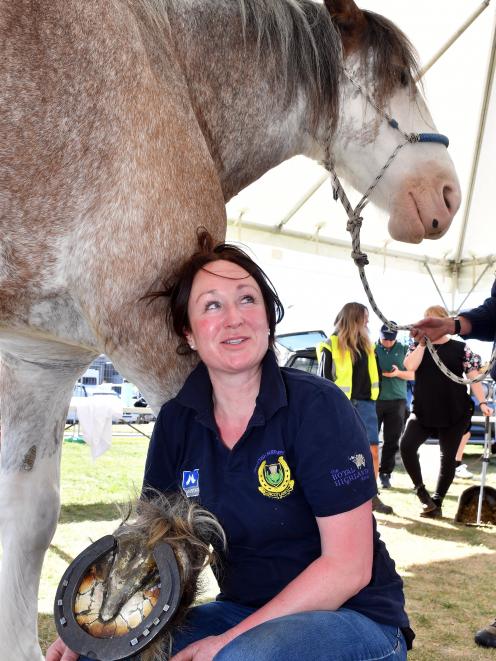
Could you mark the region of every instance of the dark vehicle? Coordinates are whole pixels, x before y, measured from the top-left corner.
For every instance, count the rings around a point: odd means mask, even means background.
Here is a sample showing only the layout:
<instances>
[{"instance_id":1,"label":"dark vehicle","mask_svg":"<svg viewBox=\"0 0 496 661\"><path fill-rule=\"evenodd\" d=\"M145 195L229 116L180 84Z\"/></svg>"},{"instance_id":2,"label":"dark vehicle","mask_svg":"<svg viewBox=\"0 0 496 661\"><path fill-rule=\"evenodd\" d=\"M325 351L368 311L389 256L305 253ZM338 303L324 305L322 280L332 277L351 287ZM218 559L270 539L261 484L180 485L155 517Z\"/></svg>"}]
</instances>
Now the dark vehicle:
<instances>
[{"instance_id":1,"label":"dark vehicle","mask_svg":"<svg viewBox=\"0 0 496 661\"><path fill-rule=\"evenodd\" d=\"M311 373L317 374L318 366L317 356L315 348L311 349L305 349L299 350L291 354L285 363L285 367L290 367Z\"/></svg>"},{"instance_id":2,"label":"dark vehicle","mask_svg":"<svg viewBox=\"0 0 496 661\"><path fill-rule=\"evenodd\" d=\"M321 330L313 330L301 332L283 334L275 336L279 362L283 366L290 367L311 373L316 374L318 366L315 346L327 338L325 332Z\"/></svg>"}]
</instances>

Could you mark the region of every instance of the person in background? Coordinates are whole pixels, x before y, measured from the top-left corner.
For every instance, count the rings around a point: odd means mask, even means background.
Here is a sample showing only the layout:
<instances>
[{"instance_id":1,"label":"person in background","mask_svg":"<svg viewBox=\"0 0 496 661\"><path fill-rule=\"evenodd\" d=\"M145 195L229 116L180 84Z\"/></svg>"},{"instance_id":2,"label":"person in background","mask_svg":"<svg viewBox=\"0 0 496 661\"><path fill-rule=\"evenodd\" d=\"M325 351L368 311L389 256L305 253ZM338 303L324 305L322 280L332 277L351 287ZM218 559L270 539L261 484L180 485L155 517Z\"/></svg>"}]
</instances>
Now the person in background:
<instances>
[{"instance_id":1,"label":"person in background","mask_svg":"<svg viewBox=\"0 0 496 661\"><path fill-rule=\"evenodd\" d=\"M383 426L383 443L380 461L379 474L380 483L385 490L391 488L390 478L395 467L395 459L399 446L399 440L404 429L407 398L407 380L414 380L414 372L405 370L403 362L409 348L397 341L397 333L384 324L380 330L380 340L376 347L376 353L381 375L380 391L376 404L379 432Z\"/></svg>"},{"instance_id":2,"label":"person in background","mask_svg":"<svg viewBox=\"0 0 496 661\"><path fill-rule=\"evenodd\" d=\"M318 344L316 348L319 367L318 375L334 382L346 395L353 405L365 428L374 463L374 472L377 480L379 469L379 441L376 403L379 393L379 371L374 345L370 339L368 328L369 313L365 305L355 302L351 302L344 305L336 317L334 333L325 341ZM373 511L384 514L393 514L393 508L387 505L376 495L373 500Z\"/></svg>"},{"instance_id":3,"label":"person in background","mask_svg":"<svg viewBox=\"0 0 496 661\"><path fill-rule=\"evenodd\" d=\"M184 262L161 294L168 299L168 321L178 340L178 352L188 364L194 354L200 359L178 394L161 408L152 435L145 468L144 498L150 490L183 492L215 515L225 531L227 547L214 543L221 560L216 576L221 591L216 600L190 608L184 627L174 637L171 661L216 661L286 659L305 661L367 661L374 659L405 661L413 635L405 612L402 581L378 533L370 502L377 488L365 431L349 401L333 383L295 369L279 368L274 351L275 327L284 310L267 276L244 251L230 244L215 244L206 230L199 233L197 252ZM47 652L46 661L76 661L59 639Z\"/></svg>"},{"instance_id":4,"label":"person in background","mask_svg":"<svg viewBox=\"0 0 496 661\"><path fill-rule=\"evenodd\" d=\"M463 457L465 448L471 436L471 421L470 421L467 429L463 435L458 448L456 456L456 462L455 477L463 479L473 479L473 474L468 469L467 464L463 463ZM482 359L478 354L474 354L480 365ZM485 391L484 393L484 401L485 399ZM481 387L484 388L484 387L481 383Z\"/></svg>"},{"instance_id":5,"label":"person in background","mask_svg":"<svg viewBox=\"0 0 496 661\"><path fill-rule=\"evenodd\" d=\"M459 335L464 339L476 339L493 343L493 351L496 344L496 279L492 285L490 296L479 306L467 311L463 311L457 316L440 318L429 316L413 324L411 332L412 337L418 341L428 336L433 342L446 334ZM496 648L496 618L492 623L475 633L475 642L480 646ZM496 381L496 362L492 367L490 373L492 379Z\"/></svg>"},{"instance_id":6,"label":"person in background","mask_svg":"<svg viewBox=\"0 0 496 661\"><path fill-rule=\"evenodd\" d=\"M407 369L415 372L415 386L413 404L413 414L410 418L400 442L400 447L403 463L413 483L416 494L422 504L420 516L431 518L442 516L442 502L454 478L456 466L455 458L462 437L470 423L473 409L473 403L464 385L456 383L443 373L434 362L430 352L426 351L425 338L422 337L416 346L405 357L404 364ZM437 338L434 343L440 358L450 371L460 377L465 373L470 379L477 375L480 367L480 357L473 353L465 343L451 339L445 334ZM440 451L440 469L435 491L431 498L424 484L418 454L419 447L430 437L438 438ZM488 415L490 410L484 400L482 385L478 383L471 386L474 394L480 402L483 413ZM443 306L430 306L424 315L443 319L449 317Z\"/></svg>"},{"instance_id":7,"label":"person in background","mask_svg":"<svg viewBox=\"0 0 496 661\"><path fill-rule=\"evenodd\" d=\"M468 469L467 464L463 463L463 456L465 448L471 435L469 427L462 437L455 459L456 466L455 473L455 477L463 479L473 479L473 474Z\"/></svg>"}]
</instances>

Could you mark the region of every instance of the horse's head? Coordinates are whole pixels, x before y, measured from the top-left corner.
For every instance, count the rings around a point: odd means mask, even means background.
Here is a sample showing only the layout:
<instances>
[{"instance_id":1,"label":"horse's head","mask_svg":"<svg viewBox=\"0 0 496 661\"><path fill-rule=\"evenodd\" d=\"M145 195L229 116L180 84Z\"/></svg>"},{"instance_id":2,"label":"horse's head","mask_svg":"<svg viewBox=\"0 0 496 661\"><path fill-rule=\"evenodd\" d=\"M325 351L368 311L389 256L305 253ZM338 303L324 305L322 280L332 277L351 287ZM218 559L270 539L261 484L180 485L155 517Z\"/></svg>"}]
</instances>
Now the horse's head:
<instances>
[{"instance_id":1,"label":"horse's head","mask_svg":"<svg viewBox=\"0 0 496 661\"><path fill-rule=\"evenodd\" d=\"M388 20L371 12L360 10L352 0L325 0L325 4L341 37L343 52L343 69L340 117L336 125L331 146L332 156L337 173L349 181L354 188L364 193L381 171L396 147L405 140L405 134L434 133L436 128L416 84L418 69L412 47L401 31ZM435 239L441 237L448 229L461 201L460 188L452 162L443 143L410 143L400 150L391 165L387 168L371 196L372 200L390 213L389 232L394 239L418 244L425 238ZM392 128L385 116L395 118L399 128Z\"/></svg>"},{"instance_id":2,"label":"horse's head","mask_svg":"<svg viewBox=\"0 0 496 661\"><path fill-rule=\"evenodd\" d=\"M136 516L131 520L126 519L114 533L117 544L114 550L92 565L84 576L78 588L74 605L74 612L78 625L95 638L112 638L124 636L141 625L150 614L157 603L161 589L165 589L153 553L156 546L165 542L172 549L179 571L181 594L179 605L165 631L161 633L159 644L164 646L164 634L169 634L179 625L198 592L200 571L215 558L210 550L210 543L223 545L225 541L224 534L217 520L209 513L179 493L166 496L153 491L153 499L139 501ZM147 650L140 656L144 660L154 657L154 649Z\"/></svg>"}]
</instances>

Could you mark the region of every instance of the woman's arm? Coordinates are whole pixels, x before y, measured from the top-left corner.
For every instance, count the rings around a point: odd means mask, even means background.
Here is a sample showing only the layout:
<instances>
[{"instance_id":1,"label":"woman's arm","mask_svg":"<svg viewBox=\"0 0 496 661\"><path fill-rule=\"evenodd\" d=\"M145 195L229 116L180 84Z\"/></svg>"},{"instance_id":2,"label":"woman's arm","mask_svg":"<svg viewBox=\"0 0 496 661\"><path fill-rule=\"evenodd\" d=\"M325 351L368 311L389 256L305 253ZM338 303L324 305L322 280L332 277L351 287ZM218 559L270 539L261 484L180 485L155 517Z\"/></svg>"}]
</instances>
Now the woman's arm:
<instances>
[{"instance_id":1,"label":"woman's arm","mask_svg":"<svg viewBox=\"0 0 496 661\"><path fill-rule=\"evenodd\" d=\"M415 376L413 370L400 370L396 365L392 365L393 368L391 372L382 372L383 376L390 378L398 378L409 381L414 380Z\"/></svg>"},{"instance_id":2,"label":"woman's arm","mask_svg":"<svg viewBox=\"0 0 496 661\"><path fill-rule=\"evenodd\" d=\"M314 561L277 595L266 604L237 625L220 636L211 636L190 645L173 657L170 661L209 661L223 647L239 635L264 622L278 617L300 612L315 610L335 610L357 593L370 582L373 558L373 528L371 506L371 500L350 511L331 516L317 518L321 542L321 556Z\"/></svg>"},{"instance_id":3,"label":"woman's arm","mask_svg":"<svg viewBox=\"0 0 496 661\"><path fill-rule=\"evenodd\" d=\"M414 350L408 353L404 360L404 366L407 371L414 372L417 370L424 356L425 348L426 348L424 340L421 340Z\"/></svg>"},{"instance_id":4,"label":"woman's arm","mask_svg":"<svg viewBox=\"0 0 496 661\"><path fill-rule=\"evenodd\" d=\"M486 403L484 390L481 382L471 383L471 389L474 395L479 403L481 411L484 416L489 416L493 414L492 408ZM467 372L467 376L470 378L476 378L479 374L478 370L474 369Z\"/></svg>"}]
</instances>

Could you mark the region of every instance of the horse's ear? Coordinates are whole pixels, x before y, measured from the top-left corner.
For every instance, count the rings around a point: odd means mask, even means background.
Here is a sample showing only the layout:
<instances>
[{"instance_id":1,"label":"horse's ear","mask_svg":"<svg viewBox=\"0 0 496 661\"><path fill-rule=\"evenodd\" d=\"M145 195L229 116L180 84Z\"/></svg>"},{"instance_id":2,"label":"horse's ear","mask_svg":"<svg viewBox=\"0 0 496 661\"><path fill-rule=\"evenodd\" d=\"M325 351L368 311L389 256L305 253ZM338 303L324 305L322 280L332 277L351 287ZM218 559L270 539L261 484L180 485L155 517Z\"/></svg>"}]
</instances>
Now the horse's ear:
<instances>
[{"instance_id":1,"label":"horse's ear","mask_svg":"<svg viewBox=\"0 0 496 661\"><path fill-rule=\"evenodd\" d=\"M358 48L362 36L367 26L367 22L364 14L360 8L355 4L354 0L324 0L325 5L331 16L335 26L340 33L345 54L349 54Z\"/></svg>"}]
</instances>

